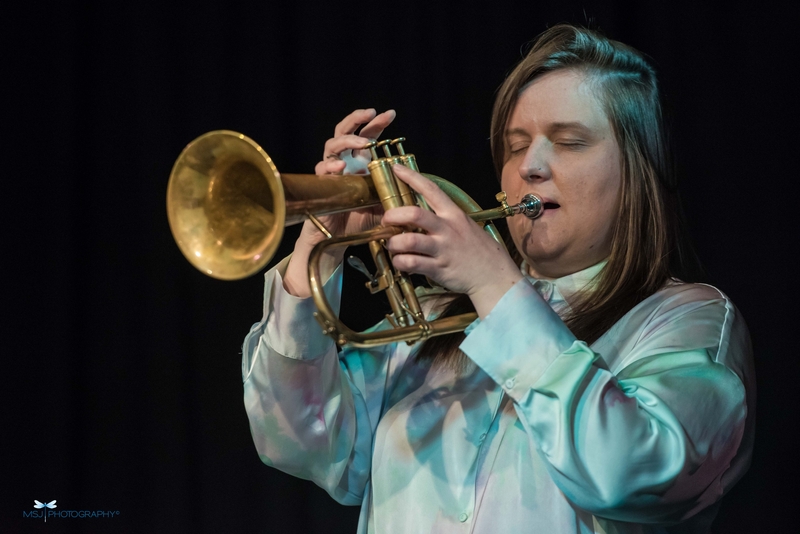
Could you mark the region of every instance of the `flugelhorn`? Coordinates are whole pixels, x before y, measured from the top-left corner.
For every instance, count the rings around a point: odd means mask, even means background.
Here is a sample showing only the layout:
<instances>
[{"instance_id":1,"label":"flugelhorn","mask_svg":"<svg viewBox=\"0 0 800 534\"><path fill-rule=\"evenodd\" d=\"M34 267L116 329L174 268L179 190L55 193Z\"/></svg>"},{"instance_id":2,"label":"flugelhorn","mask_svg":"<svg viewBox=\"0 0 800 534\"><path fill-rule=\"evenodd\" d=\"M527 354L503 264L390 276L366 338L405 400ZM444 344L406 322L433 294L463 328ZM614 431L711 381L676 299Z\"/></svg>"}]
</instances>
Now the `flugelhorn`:
<instances>
[{"instance_id":1,"label":"flugelhorn","mask_svg":"<svg viewBox=\"0 0 800 534\"><path fill-rule=\"evenodd\" d=\"M395 178L391 168L395 164L402 164L418 171L415 155L404 152L403 138L373 142L366 146L373 156L366 175L328 175L280 174L268 154L251 139L237 132L221 130L206 133L188 144L174 164L167 188L167 211L171 231L181 251L191 264L203 273L221 280L242 279L262 270L272 258L280 242L285 227L310 218L329 238L313 248L309 261L309 281L318 311L315 315L326 333L341 345L370 346L402 341L412 343L429 337L463 330L476 318L474 313L430 321L424 317L409 276L393 268L390 256L384 245L387 238L410 229L382 226L354 235L332 236L316 216L380 205L386 210L403 205L425 205L423 200L403 182ZM372 293L386 291L392 312L387 318L393 329L366 333L354 332L339 321L323 294L318 259L327 248L365 244L369 246L378 271L373 275L363 268L370 280L366 284ZM491 220L521 213L534 220L543 210L541 198L527 194L518 205L509 205L503 192L497 194L500 206L484 211L464 192L443 178L426 174L463 210L503 244ZM385 155L377 155L381 147ZM398 154L390 153L393 146Z\"/></svg>"}]
</instances>

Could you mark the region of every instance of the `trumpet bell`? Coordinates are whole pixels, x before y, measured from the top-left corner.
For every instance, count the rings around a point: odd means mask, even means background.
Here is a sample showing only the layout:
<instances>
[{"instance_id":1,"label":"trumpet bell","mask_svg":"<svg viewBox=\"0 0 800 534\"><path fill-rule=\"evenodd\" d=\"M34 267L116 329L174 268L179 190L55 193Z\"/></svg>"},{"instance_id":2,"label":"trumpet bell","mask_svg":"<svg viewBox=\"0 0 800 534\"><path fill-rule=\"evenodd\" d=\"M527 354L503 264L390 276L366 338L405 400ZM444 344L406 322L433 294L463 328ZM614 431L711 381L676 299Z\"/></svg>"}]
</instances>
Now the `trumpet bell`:
<instances>
[{"instance_id":1,"label":"trumpet bell","mask_svg":"<svg viewBox=\"0 0 800 534\"><path fill-rule=\"evenodd\" d=\"M225 130L207 132L188 144L174 164L167 189L167 209L170 228L182 253L192 265L205 274L221 280L232 280L244 278L262 270L271 259L280 243L285 226L286 210L280 174L271 159L258 144L243 134Z\"/></svg>"}]
</instances>

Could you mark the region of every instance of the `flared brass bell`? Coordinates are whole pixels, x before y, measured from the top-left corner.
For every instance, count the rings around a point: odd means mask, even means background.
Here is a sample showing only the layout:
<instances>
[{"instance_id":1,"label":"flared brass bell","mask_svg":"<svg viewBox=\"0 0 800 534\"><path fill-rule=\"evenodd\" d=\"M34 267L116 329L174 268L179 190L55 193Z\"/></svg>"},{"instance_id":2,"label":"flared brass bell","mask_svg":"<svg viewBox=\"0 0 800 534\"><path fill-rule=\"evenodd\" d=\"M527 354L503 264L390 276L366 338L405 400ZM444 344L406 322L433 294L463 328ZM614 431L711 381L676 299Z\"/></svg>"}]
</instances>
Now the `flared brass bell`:
<instances>
[{"instance_id":1,"label":"flared brass bell","mask_svg":"<svg viewBox=\"0 0 800 534\"><path fill-rule=\"evenodd\" d=\"M320 215L380 204L369 175L324 176L293 174L280 174L268 154L251 139L237 132L221 130L206 133L188 144L174 164L167 190L167 209L170 228L181 251L191 264L206 275L223 280L241 279L261 271L273 256L281 240L285 226L302 222L309 214Z\"/></svg>"}]
</instances>

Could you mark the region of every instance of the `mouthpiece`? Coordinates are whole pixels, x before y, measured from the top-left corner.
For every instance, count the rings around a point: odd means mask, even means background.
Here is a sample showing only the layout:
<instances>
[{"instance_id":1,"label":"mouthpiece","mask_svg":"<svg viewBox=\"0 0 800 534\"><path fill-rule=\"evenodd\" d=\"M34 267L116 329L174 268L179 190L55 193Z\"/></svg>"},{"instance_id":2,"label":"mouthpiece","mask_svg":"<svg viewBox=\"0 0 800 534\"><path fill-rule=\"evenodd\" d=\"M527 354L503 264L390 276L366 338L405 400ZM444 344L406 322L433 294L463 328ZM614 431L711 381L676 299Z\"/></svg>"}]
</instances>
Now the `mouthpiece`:
<instances>
[{"instance_id":1,"label":"mouthpiece","mask_svg":"<svg viewBox=\"0 0 800 534\"><path fill-rule=\"evenodd\" d=\"M542 201L539 197L533 194L527 194L522 198L520 203L511 207L515 214L522 214L531 219L537 219L542 213L544 211Z\"/></svg>"}]
</instances>

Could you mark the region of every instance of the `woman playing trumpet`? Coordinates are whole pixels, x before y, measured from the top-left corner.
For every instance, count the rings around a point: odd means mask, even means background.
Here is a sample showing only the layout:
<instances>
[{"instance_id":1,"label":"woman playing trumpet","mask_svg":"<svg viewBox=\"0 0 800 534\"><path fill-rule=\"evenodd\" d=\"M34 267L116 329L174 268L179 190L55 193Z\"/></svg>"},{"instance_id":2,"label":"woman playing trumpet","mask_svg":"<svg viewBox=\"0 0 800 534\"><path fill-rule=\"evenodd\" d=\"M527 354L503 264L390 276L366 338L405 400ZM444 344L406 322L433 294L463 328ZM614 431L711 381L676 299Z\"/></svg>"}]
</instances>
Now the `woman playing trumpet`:
<instances>
[{"instance_id":1,"label":"woman playing trumpet","mask_svg":"<svg viewBox=\"0 0 800 534\"><path fill-rule=\"evenodd\" d=\"M395 167L395 174L424 197L434 212L414 207L331 216L324 222L336 233L360 231L377 223L425 230L396 235L386 242L396 268L425 275L462 297L436 295L422 300L427 313L441 316L472 306L480 317L462 334L445 336L409 347L405 343L338 351L315 322L306 272L309 252L325 236L306 222L292 255L266 274L265 315L245 339L243 363L245 402L256 447L264 463L317 483L343 504L362 505L359 532L493 532L604 533L707 532L722 496L745 473L752 449L755 394L748 331L736 307L716 288L680 281L682 256L655 74L639 52L587 30L564 25L546 31L499 89L492 120L491 145L501 184L513 203L529 192L542 198L546 210L536 221L516 216L507 220L515 250L509 255L430 181L405 167ZM361 109L344 118L327 144L317 174L364 172L359 149L390 125L395 113ZM343 250L328 252L321 263L328 300L338 303Z\"/></svg>"}]
</instances>

